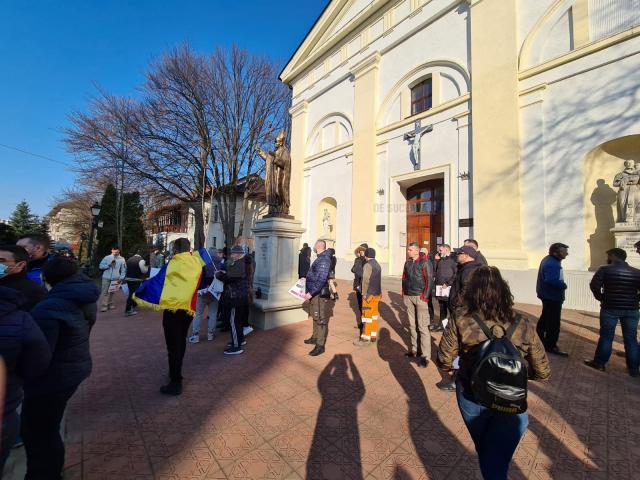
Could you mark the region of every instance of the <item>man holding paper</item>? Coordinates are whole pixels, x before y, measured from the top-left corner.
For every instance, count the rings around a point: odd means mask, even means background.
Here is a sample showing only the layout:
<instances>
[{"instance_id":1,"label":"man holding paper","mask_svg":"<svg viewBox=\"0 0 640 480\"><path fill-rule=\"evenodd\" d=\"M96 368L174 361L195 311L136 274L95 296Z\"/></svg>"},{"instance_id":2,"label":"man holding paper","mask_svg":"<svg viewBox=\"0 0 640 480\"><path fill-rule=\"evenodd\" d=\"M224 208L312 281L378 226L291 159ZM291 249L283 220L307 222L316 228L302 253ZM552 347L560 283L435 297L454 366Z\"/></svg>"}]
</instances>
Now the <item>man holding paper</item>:
<instances>
[{"instance_id":1,"label":"man holding paper","mask_svg":"<svg viewBox=\"0 0 640 480\"><path fill-rule=\"evenodd\" d=\"M450 311L449 304L449 294L456 275L457 267L456 261L451 256L451 247L447 244L443 244L438 247L439 259L436 264L435 269L435 278L436 288L435 295L439 303L440 307L439 324L430 325L429 329L432 331L442 331L448 321L448 316Z\"/></svg>"},{"instance_id":2,"label":"man holding paper","mask_svg":"<svg viewBox=\"0 0 640 480\"><path fill-rule=\"evenodd\" d=\"M308 344L315 344L315 348L308 354L312 356L318 356L325 352L325 344L328 332L328 326L330 305L329 304L331 295L328 284L329 275L331 268L331 256L330 252L326 250L326 244L324 240L318 240L314 247L314 251L318 256L311 266L307 274L306 281L306 291L305 300L309 300L310 304L310 312L313 319L313 333L311 338L304 341Z\"/></svg>"}]
</instances>

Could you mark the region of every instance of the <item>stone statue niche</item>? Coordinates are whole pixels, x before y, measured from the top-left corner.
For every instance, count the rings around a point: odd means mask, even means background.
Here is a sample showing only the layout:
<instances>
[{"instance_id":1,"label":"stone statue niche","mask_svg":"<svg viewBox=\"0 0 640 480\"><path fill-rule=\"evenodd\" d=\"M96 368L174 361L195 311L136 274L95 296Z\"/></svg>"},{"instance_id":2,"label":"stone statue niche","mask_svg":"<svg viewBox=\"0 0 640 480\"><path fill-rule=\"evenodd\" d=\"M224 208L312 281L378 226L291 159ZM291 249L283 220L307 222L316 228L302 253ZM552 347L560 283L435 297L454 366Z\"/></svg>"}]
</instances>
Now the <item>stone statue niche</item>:
<instances>
[{"instance_id":1,"label":"stone statue niche","mask_svg":"<svg viewBox=\"0 0 640 480\"><path fill-rule=\"evenodd\" d=\"M617 248L621 248L627 252L627 263L640 268L640 256L635 251L634 244L640 240L640 165L633 160L625 160L623 170L614 176L613 185L617 190L617 220L615 226L611 231L615 237L615 244Z\"/></svg>"}]
</instances>

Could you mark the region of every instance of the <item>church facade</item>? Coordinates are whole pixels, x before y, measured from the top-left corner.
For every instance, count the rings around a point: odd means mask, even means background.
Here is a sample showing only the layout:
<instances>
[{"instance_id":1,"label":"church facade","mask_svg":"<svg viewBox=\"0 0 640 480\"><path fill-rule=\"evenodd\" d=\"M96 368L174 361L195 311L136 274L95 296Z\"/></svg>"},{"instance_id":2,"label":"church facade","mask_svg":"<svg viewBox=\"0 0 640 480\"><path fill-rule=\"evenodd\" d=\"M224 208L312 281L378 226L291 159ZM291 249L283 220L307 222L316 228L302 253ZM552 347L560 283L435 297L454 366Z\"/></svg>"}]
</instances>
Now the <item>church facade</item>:
<instances>
[{"instance_id":1,"label":"church facade","mask_svg":"<svg viewBox=\"0 0 640 480\"><path fill-rule=\"evenodd\" d=\"M614 246L613 232L617 194L612 182L626 160L640 161L640 0L334 0L329 3L280 76L292 88L291 177L291 213L303 222L305 242L324 237L337 250L337 276L349 279L354 247L364 242L376 248L385 276L401 275L407 244L416 242L432 251L442 242L457 248L467 238L476 238L484 255L507 276L519 301L535 301L535 272L550 243L561 241L571 246L566 265L569 307L596 308L587 287L592 271L605 261L604 251Z\"/></svg>"}]
</instances>

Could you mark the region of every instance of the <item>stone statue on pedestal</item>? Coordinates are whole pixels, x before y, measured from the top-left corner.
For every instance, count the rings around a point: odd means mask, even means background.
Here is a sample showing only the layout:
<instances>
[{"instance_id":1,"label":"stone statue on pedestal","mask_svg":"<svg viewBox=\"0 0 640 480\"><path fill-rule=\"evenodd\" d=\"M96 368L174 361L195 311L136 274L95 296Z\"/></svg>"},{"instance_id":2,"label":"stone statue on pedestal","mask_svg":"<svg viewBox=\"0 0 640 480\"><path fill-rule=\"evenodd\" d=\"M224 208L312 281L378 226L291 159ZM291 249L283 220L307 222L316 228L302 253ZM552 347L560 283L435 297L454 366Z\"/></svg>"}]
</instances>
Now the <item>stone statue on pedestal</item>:
<instances>
[{"instance_id":1,"label":"stone statue on pedestal","mask_svg":"<svg viewBox=\"0 0 640 480\"><path fill-rule=\"evenodd\" d=\"M613 182L613 187L618 187L617 200L617 222L622 223L631 222L640 220L640 210L637 205L640 201L640 192L639 188L640 178L640 172L635 167L635 162L632 160L626 160L624 163L624 170L615 176Z\"/></svg>"},{"instance_id":2,"label":"stone statue on pedestal","mask_svg":"<svg viewBox=\"0 0 640 480\"><path fill-rule=\"evenodd\" d=\"M266 166L266 177L265 181L266 195L266 199L268 206L268 216L288 216L290 205L290 189L291 161L290 152L285 143L285 133L283 130L277 137L275 141L275 152L266 152L256 144L255 148L259 155L265 160Z\"/></svg>"}]
</instances>

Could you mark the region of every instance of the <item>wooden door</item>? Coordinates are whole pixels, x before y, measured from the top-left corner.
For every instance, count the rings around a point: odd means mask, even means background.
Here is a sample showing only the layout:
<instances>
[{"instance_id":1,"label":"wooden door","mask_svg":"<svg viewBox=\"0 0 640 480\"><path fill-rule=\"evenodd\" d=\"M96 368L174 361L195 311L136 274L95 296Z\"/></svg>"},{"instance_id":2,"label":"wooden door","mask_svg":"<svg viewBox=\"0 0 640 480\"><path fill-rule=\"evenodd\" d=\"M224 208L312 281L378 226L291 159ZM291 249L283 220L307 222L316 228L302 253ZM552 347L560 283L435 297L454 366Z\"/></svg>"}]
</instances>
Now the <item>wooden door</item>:
<instances>
[{"instance_id":1,"label":"wooden door","mask_svg":"<svg viewBox=\"0 0 640 480\"><path fill-rule=\"evenodd\" d=\"M444 238L444 183L442 179L425 181L410 188L407 192L407 243L416 242L422 248L427 248L433 255L436 251L438 237Z\"/></svg>"}]
</instances>

